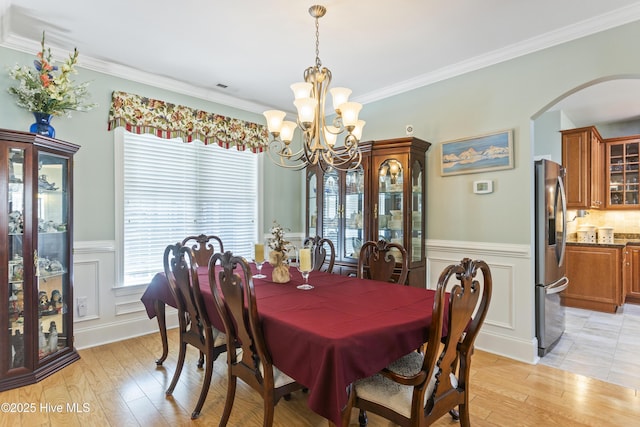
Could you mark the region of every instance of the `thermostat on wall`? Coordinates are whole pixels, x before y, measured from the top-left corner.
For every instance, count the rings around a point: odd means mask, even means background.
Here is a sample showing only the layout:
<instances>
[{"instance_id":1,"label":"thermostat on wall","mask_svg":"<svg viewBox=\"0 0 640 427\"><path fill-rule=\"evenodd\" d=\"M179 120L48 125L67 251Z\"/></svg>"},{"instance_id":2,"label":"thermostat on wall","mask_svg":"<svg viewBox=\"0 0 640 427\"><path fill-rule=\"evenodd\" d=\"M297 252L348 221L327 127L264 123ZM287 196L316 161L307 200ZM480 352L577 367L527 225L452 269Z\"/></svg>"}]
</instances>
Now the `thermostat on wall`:
<instances>
[{"instance_id":1,"label":"thermostat on wall","mask_svg":"<svg viewBox=\"0 0 640 427\"><path fill-rule=\"evenodd\" d=\"M481 180L479 181L474 181L473 184L473 192L476 194L486 194L491 193L493 192L493 188L492 181L490 180Z\"/></svg>"}]
</instances>

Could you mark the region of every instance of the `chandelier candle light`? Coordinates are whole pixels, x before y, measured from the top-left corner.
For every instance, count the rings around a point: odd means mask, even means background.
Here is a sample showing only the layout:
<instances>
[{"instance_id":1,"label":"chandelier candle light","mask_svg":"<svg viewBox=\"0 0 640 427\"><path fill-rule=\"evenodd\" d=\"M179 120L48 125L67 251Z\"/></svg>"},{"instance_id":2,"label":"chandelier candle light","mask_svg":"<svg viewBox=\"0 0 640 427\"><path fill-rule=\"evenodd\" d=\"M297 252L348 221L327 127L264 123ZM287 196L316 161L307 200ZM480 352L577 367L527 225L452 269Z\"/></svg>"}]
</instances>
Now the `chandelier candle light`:
<instances>
[{"instance_id":1,"label":"chandelier candle light","mask_svg":"<svg viewBox=\"0 0 640 427\"><path fill-rule=\"evenodd\" d=\"M347 101L352 91L347 88L338 87L328 90L332 77L331 71L323 66L319 58L319 19L325 15L327 9L319 4L309 7L309 14L315 19L316 33L316 54L315 65L304 70L304 81L290 85L295 97L294 104L298 112L297 123L284 120L286 113L282 111L272 110L264 112L269 132L273 138L267 150L272 160L280 166L299 170L311 165L318 165L325 171L329 169L348 170L357 168L360 164L362 155L358 145L365 122L357 118L363 105ZM331 124L327 124L325 109L327 91L331 92L335 114ZM297 126L303 133L302 149L294 153L290 146ZM336 145L338 136L346 131L343 145Z\"/></svg>"}]
</instances>

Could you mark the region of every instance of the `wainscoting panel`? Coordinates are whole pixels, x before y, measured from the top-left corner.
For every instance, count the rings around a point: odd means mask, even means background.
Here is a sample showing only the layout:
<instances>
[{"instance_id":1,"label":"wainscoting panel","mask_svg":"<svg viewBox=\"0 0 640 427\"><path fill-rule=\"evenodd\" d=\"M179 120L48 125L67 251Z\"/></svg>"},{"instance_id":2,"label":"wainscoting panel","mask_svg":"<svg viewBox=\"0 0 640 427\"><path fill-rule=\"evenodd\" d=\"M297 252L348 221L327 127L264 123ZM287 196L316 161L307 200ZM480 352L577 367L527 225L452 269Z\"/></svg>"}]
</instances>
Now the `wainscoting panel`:
<instances>
[{"instance_id":1,"label":"wainscoting panel","mask_svg":"<svg viewBox=\"0 0 640 427\"><path fill-rule=\"evenodd\" d=\"M464 257L486 261L492 273L493 288L491 304L485 322L476 342L476 346L484 350L530 363L537 362L534 322L534 291L531 264L531 251L528 245L498 244L478 242L427 240L427 287L434 289L442 271L449 265L459 263Z\"/></svg>"},{"instance_id":2,"label":"wainscoting panel","mask_svg":"<svg viewBox=\"0 0 640 427\"><path fill-rule=\"evenodd\" d=\"M75 346L80 349L156 332L158 328L156 319L149 319L140 298L145 290L145 286L121 288L115 287L115 241L84 241L74 243L74 303L75 307L74 320ZM78 316L77 301L79 297L87 297L87 315L82 317ZM174 309L168 308L166 312L168 328L177 326L177 317Z\"/></svg>"},{"instance_id":3,"label":"wainscoting panel","mask_svg":"<svg viewBox=\"0 0 640 427\"><path fill-rule=\"evenodd\" d=\"M531 251L528 245L520 245L455 241L427 240L427 286L433 289L442 270L448 265L459 262L464 257L484 260L491 267L494 288L490 308L484 325L476 342L477 348L530 363L536 363L538 359L534 323L534 293ZM85 348L147 334L157 331L157 319L149 319L140 298L146 287L115 288L115 242L75 242L74 281L74 297L87 296L87 316L79 317L75 314L75 343L77 348ZM167 323L169 328L178 326L174 309L167 308Z\"/></svg>"}]
</instances>

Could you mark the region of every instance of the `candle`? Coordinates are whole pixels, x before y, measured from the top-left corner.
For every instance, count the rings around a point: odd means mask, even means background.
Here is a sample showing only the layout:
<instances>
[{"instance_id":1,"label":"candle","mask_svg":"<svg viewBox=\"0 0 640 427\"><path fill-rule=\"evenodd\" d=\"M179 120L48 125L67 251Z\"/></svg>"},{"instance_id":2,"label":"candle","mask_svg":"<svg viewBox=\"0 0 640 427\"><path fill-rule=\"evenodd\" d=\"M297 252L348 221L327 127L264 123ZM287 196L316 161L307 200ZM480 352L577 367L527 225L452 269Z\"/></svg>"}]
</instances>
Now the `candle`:
<instances>
[{"instance_id":1,"label":"candle","mask_svg":"<svg viewBox=\"0 0 640 427\"><path fill-rule=\"evenodd\" d=\"M257 262L263 262L264 260L264 245L259 243L255 243L254 253L255 251L254 257L254 261Z\"/></svg>"},{"instance_id":2,"label":"candle","mask_svg":"<svg viewBox=\"0 0 640 427\"><path fill-rule=\"evenodd\" d=\"M312 270L311 269L311 254L310 249L306 248L302 248L304 249L300 249L300 261L299 259L300 265L300 270L304 272Z\"/></svg>"}]
</instances>

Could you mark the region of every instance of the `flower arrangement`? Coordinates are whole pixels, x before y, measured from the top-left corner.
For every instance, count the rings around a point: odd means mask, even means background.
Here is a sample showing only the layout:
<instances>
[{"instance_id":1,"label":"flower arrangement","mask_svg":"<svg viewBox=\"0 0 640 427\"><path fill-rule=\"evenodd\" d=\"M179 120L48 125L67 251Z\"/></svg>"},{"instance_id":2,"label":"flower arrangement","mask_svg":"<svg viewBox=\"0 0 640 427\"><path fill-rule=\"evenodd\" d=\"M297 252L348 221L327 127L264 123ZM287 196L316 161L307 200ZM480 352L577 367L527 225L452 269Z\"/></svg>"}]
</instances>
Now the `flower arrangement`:
<instances>
[{"instance_id":1,"label":"flower arrangement","mask_svg":"<svg viewBox=\"0 0 640 427\"><path fill-rule=\"evenodd\" d=\"M271 228L272 238L268 239L268 245L271 250L269 254L269 262L274 268L272 272L272 280L277 283L286 283L290 281L289 267L287 261L288 257L287 252L291 246L290 242L286 240L284 235L285 229L274 220L273 226Z\"/></svg>"},{"instance_id":2,"label":"flower arrangement","mask_svg":"<svg viewBox=\"0 0 640 427\"><path fill-rule=\"evenodd\" d=\"M41 50L34 61L34 68L17 65L9 71L9 76L19 82L18 86L11 87L7 90L17 98L17 105L35 113L42 113L57 116L65 115L70 117L69 110L82 111L87 111L93 108L96 104L85 103L88 96L88 82L76 84L70 79L71 74L77 74L75 67L78 57L77 48L60 67L53 65L50 48L45 50L45 36L43 31Z\"/></svg>"},{"instance_id":3,"label":"flower arrangement","mask_svg":"<svg viewBox=\"0 0 640 427\"><path fill-rule=\"evenodd\" d=\"M268 244L270 249L274 251L285 253L287 250L290 243L289 241L285 240L285 229L278 223L274 219L273 225L270 230L273 238L269 239Z\"/></svg>"}]
</instances>

